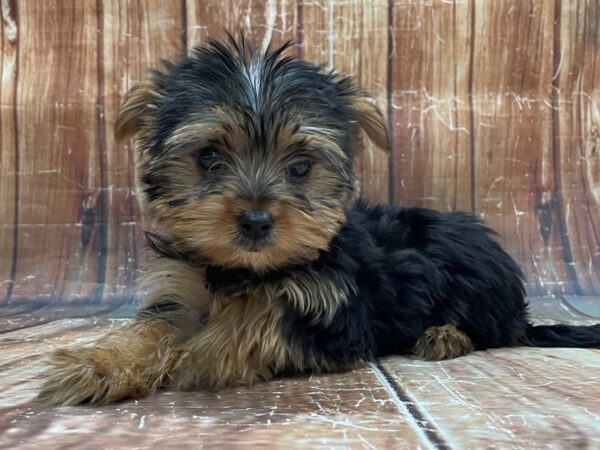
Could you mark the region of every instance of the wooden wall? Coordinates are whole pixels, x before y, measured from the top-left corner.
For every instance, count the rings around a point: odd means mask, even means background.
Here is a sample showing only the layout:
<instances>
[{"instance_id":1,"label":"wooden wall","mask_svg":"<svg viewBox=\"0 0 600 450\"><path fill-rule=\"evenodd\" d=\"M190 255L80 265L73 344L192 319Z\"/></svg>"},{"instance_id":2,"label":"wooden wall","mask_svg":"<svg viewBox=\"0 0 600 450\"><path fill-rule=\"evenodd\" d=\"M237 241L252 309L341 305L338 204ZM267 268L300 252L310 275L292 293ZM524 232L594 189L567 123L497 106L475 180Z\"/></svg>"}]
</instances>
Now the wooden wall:
<instances>
[{"instance_id":1,"label":"wooden wall","mask_svg":"<svg viewBox=\"0 0 600 450\"><path fill-rule=\"evenodd\" d=\"M143 228L135 169L136 157L129 144L116 145L112 132L116 111L124 93L162 58L171 58L227 28L246 27L256 46L292 39L298 41L297 54L311 61L328 61L338 69L354 74L387 114L393 132L394 154L390 159L369 146L358 163L366 196L374 200L451 210L462 209L475 212L502 233L504 244L526 270L530 296L600 293L600 1L446 0L303 0L182 0L2 0L0 115L0 302L74 303L123 301L131 298L135 273L144 256L141 232Z\"/></svg>"}]
</instances>

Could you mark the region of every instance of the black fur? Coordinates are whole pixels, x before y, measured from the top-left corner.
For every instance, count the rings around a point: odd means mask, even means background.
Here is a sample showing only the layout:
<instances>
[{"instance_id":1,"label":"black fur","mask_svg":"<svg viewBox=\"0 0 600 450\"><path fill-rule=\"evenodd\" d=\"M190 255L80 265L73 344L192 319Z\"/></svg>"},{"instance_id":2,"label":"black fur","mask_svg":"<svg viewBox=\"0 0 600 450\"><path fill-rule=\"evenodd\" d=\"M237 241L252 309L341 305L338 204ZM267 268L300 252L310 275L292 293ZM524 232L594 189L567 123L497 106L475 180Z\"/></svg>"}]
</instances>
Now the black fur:
<instances>
[{"instance_id":1,"label":"black fur","mask_svg":"<svg viewBox=\"0 0 600 450\"><path fill-rule=\"evenodd\" d=\"M495 240L495 233L470 214L388 206L369 207L360 203L346 211L354 190L353 160L356 147L356 125L364 115L354 103L362 94L349 78L323 71L323 66L284 56L286 45L259 56L243 41L230 38L224 43L212 40L175 64L166 63L165 72L155 72L152 81L161 98L152 111L152 124L141 144L150 156L144 179L149 206L166 196L169 207L189 207L189 215L178 217L203 225L205 220L195 220L193 202L208 196L223 195L223 202L235 198L254 198L258 204L294 199L304 213L318 218L324 212L347 219L324 253L316 260L297 258L269 272L223 263L225 268L201 254L204 249L195 249L196 253L175 252L169 241L149 234L149 244L159 255L206 266L206 287L227 297L262 284L276 285L268 292L279 292L284 281L310 272L310 277L349 291L346 304L336 307L332 322L294 309L294 303L282 295L278 298L286 312L284 338L319 360L343 364L388 354L409 352L428 327L452 324L467 335L477 349L516 345L599 347L600 327L534 327L529 323L521 270ZM176 170L165 171L163 163L183 158L190 149L198 151L195 139L170 146L165 143L183 125L212 121L212 110L233 110L245 137L237 149L245 158L230 159L227 175L198 174L198 178L177 179ZM278 161L277 132L282 126L313 129L332 138L340 151L326 150L319 145L298 150L306 159L308 152L315 167L326 169L319 178L295 184L286 179L284 165L271 167L270 162ZM211 145L222 146L222 154L231 151L228 131L222 141L209 141ZM326 177L334 182L324 184L325 189L309 189ZM304 293L315 298L320 294L318 284ZM221 253L241 251L233 238L231 247ZM193 228L193 233L214 232L214 228ZM265 165L278 176L264 177ZM260 161L260 171L253 161ZM265 158L249 158L258 154ZM237 183L241 179L254 182Z\"/></svg>"},{"instance_id":2,"label":"black fur","mask_svg":"<svg viewBox=\"0 0 600 450\"><path fill-rule=\"evenodd\" d=\"M157 156L165 150L164 143L175 127L182 125L182 118L197 122L199 112L212 106L226 105L245 114L251 127L247 130L251 144L260 144L266 135L273 132L272 128L283 122L282 117L290 111L302 111L308 122L323 128L345 132L349 122L355 119L353 111L341 98L356 91L350 77L340 77L333 72L323 72L324 65L318 65L281 55L292 43L286 44L269 52L257 67L257 76L261 81L261 91L257 92L251 84L251 78L248 74L255 51L241 38L238 42L230 36L226 43L211 39L206 46L194 48L189 56L184 57L176 64L165 62L165 72L153 71L153 82L164 97L155 116L156 126L150 139L151 145L149 149L152 155ZM353 147L352 142L340 142L340 147L350 153ZM346 139L351 138L343 133Z\"/></svg>"},{"instance_id":3,"label":"black fur","mask_svg":"<svg viewBox=\"0 0 600 450\"><path fill-rule=\"evenodd\" d=\"M521 344L536 346L600 347L600 326L580 327L561 325L536 327L529 324L521 270L495 240L495 233L470 214L455 212L443 213L425 209L384 206L368 207L360 203L348 213L347 221L331 244L330 250L322 253L318 260L306 266L293 266L259 276L245 269L234 270L211 267L207 272L208 287L212 290L226 289L234 291L246 284L275 283L305 270L311 270L338 283L352 282L357 288L344 307L340 308L330 324L300 314L287 304L287 338L321 360L345 363L391 354L409 353L417 340L428 327L453 324L468 335L477 349L483 349Z\"/></svg>"},{"instance_id":4,"label":"black fur","mask_svg":"<svg viewBox=\"0 0 600 450\"><path fill-rule=\"evenodd\" d=\"M181 304L173 300L165 299L151 305L150 305L145 308L140 310L136 315L136 319L149 319L158 317L163 316L167 313L178 311L182 309Z\"/></svg>"},{"instance_id":5,"label":"black fur","mask_svg":"<svg viewBox=\"0 0 600 450\"><path fill-rule=\"evenodd\" d=\"M582 326L574 326L559 324L561 325L541 326L533 326L528 329L526 341L530 346L543 347L569 347L600 348L600 324L598 324L586 327Z\"/></svg>"}]
</instances>

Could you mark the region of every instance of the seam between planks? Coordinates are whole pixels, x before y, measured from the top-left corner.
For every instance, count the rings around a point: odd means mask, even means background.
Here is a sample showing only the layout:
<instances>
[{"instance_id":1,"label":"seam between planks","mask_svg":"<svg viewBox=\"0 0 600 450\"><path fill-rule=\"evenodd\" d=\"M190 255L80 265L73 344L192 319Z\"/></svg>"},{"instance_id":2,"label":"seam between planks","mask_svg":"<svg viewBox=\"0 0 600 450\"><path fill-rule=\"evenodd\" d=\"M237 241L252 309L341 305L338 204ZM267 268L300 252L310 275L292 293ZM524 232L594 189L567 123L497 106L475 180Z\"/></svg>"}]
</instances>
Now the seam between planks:
<instances>
[{"instance_id":1,"label":"seam between planks","mask_svg":"<svg viewBox=\"0 0 600 450\"><path fill-rule=\"evenodd\" d=\"M395 44L394 17L394 4L393 0L388 0L388 26L387 65L386 69L387 73L386 87L387 107L387 120L391 153L388 157L388 203L395 204L394 176L394 172L393 155L395 154L394 143L394 129L393 92L393 68Z\"/></svg>"},{"instance_id":2,"label":"seam between planks","mask_svg":"<svg viewBox=\"0 0 600 450\"><path fill-rule=\"evenodd\" d=\"M477 192L476 178L475 139L475 102L473 88L474 90L475 45L476 33L475 35L476 5L476 0L471 0L471 14L469 28L470 26L469 46L470 44L469 53L468 82L469 116L470 132L469 141L470 139L470 163L471 181L470 185L471 193L471 214L477 214L476 196Z\"/></svg>"},{"instance_id":3,"label":"seam between planks","mask_svg":"<svg viewBox=\"0 0 600 450\"><path fill-rule=\"evenodd\" d=\"M418 408L416 401L397 384L379 362L375 363L369 363L369 366L382 386L385 388L392 400L401 412L403 412L405 417L410 419L410 425L424 441L430 443L430 448L435 449L449 450L452 448L446 441L434 423L425 416L425 413Z\"/></svg>"},{"instance_id":4,"label":"seam between planks","mask_svg":"<svg viewBox=\"0 0 600 450\"><path fill-rule=\"evenodd\" d=\"M105 18L102 0L97 0L96 6L97 26L102 28L97 38L97 88L97 107L98 143L97 147L99 151L98 159L99 163L100 187L98 195L97 210L96 217L100 217L100 222L96 221L98 233L98 245L99 251L96 278L97 285L93 297L93 302L102 303L106 284L107 261L109 224L109 211L107 207L105 193L108 186L107 179L107 163L105 103L104 46L103 26Z\"/></svg>"},{"instance_id":5,"label":"seam between planks","mask_svg":"<svg viewBox=\"0 0 600 450\"><path fill-rule=\"evenodd\" d=\"M181 52L182 56L188 55L188 44L189 46L188 37L187 9L186 0L180 0L180 9L182 30L181 31L181 44L182 48Z\"/></svg>"},{"instance_id":6,"label":"seam between planks","mask_svg":"<svg viewBox=\"0 0 600 450\"><path fill-rule=\"evenodd\" d=\"M568 229L561 193L563 193L561 167L561 155L559 106L560 70L560 60L562 56L560 35L561 29L561 19L562 5L561 0L556 0L555 4L554 21L553 52L553 73L551 95L550 101L552 108L552 156L554 181L552 205L555 209L557 213L557 230L562 247L562 254L568 281L572 283L571 289L575 295L582 295L583 293L573 263L573 258L570 239L568 235Z\"/></svg>"},{"instance_id":7,"label":"seam between planks","mask_svg":"<svg viewBox=\"0 0 600 450\"><path fill-rule=\"evenodd\" d=\"M18 115L17 100L19 81L19 22L17 1L12 3L12 8L14 16L13 19L16 26L16 34L14 42L15 49L14 72L13 103L13 116L15 163L14 165L15 171L14 214L13 221L14 228L13 233L13 249L11 259L11 267L9 275L10 282L3 300L0 304L7 304L11 299L16 281L16 271L18 262L19 222L20 174L20 160L18 126ZM10 9L5 13L10 15Z\"/></svg>"}]
</instances>

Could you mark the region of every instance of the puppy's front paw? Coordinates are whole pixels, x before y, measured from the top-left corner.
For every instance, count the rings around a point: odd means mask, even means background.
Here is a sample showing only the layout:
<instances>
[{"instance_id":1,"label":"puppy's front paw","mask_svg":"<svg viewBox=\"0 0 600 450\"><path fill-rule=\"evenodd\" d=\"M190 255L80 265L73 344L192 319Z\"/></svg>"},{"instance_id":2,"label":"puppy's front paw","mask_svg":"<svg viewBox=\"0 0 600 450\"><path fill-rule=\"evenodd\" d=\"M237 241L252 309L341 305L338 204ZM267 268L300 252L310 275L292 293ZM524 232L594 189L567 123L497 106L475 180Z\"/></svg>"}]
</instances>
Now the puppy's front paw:
<instances>
[{"instance_id":1,"label":"puppy's front paw","mask_svg":"<svg viewBox=\"0 0 600 450\"><path fill-rule=\"evenodd\" d=\"M73 405L85 403L94 404L103 404L117 401L126 398L138 398L147 394L152 388L150 381L134 366L135 362L130 360L130 367L124 366L117 350L112 349L94 348L82 348L78 349L62 349L55 352L50 359L50 367L42 376L44 380L38 398L42 402L55 405Z\"/></svg>"}]
</instances>

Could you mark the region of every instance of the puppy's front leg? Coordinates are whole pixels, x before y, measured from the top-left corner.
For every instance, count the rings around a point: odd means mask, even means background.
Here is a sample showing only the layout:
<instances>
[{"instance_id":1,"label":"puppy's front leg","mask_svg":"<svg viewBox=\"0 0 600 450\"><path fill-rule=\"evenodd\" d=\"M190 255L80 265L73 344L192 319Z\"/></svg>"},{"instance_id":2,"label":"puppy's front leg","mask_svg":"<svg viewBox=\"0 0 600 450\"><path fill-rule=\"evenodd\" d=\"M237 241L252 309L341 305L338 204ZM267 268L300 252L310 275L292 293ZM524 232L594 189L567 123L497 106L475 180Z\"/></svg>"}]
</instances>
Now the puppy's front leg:
<instances>
[{"instance_id":1,"label":"puppy's front leg","mask_svg":"<svg viewBox=\"0 0 600 450\"><path fill-rule=\"evenodd\" d=\"M45 403L72 405L83 403L101 404L113 402L126 398L139 398L169 383L171 370L181 355L181 344L200 328L200 321L207 312L207 295L202 284L202 275L184 262L161 258L152 263L145 276L145 281L151 288L144 305L134 322L109 333L89 347L57 350L50 358L50 367L43 375L43 384L38 398Z\"/></svg>"},{"instance_id":2,"label":"puppy's front leg","mask_svg":"<svg viewBox=\"0 0 600 450\"><path fill-rule=\"evenodd\" d=\"M195 390L202 389L217 390L228 386L249 385L268 380L285 368L294 353L282 335L282 327L283 313L276 303L270 301L270 296L259 290L224 301L213 299L214 308L207 323L200 333L189 340L174 371L172 387L179 390Z\"/></svg>"}]
</instances>

